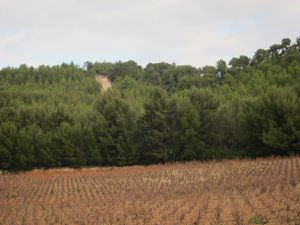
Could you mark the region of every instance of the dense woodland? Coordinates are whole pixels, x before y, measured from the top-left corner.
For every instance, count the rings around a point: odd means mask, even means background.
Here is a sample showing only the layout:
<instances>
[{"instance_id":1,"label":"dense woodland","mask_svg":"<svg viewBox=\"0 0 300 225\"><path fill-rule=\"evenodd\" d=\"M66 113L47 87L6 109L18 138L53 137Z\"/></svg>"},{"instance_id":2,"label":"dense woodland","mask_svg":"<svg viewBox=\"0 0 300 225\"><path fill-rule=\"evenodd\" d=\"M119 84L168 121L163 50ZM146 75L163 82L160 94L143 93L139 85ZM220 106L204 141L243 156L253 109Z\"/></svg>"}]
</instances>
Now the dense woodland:
<instances>
[{"instance_id":1,"label":"dense woodland","mask_svg":"<svg viewBox=\"0 0 300 225\"><path fill-rule=\"evenodd\" d=\"M164 63L150 63L143 68L134 61L122 62L86 62L84 66L77 66L72 63L55 66L40 66L36 68L22 65L18 68L7 67L0 70L0 170L20 170L33 168L97 166L125 165L159 163L178 161L218 159L240 157L253 157L273 155L300 154L300 37L293 44L290 39L286 38L279 44L274 44L268 49L258 49L251 58L243 55L231 59L228 64L223 60L219 60L215 66L206 66L199 68L187 65L179 65ZM113 89L102 93L101 88L94 78L97 73L108 75L113 84Z\"/></svg>"}]
</instances>

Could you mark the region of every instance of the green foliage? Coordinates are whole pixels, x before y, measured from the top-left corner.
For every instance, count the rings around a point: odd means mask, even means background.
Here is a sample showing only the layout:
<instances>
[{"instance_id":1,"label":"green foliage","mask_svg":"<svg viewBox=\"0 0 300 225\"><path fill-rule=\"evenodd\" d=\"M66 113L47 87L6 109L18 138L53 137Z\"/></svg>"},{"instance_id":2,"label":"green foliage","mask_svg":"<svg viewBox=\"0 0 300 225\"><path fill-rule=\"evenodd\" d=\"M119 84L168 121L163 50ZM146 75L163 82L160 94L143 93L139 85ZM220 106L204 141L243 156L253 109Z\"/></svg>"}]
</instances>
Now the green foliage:
<instances>
[{"instance_id":1,"label":"green foliage","mask_svg":"<svg viewBox=\"0 0 300 225\"><path fill-rule=\"evenodd\" d=\"M199 89L193 88L189 90L187 90L182 94L186 95L194 106L197 111L199 117L200 123L200 125L198 129L198 133L200 134L199 138L208 145L212 145L213 143L213 135L212 133L213 129L213 125L216 120L216 115L217 109L219 105L219 102L217 98L210 89Z\"/></svg>"},{"instance_id":2,"label":"green foliage","mask_svg":"<svg viewBox=\"0 0 300 225\"><path fill-rule=\"evenodd\" d=\"M289 38L283 38L280 44L274 44L270 48L257 50L252 58L242 55L231 59L228 64L223 60L219 60L215 66L206 66L199 68L187 65L180 65L165 63L150 63L144 68L133 61L121 62L86 62L83 68L72 63L53 66L42 65L36 68L21 65L17 68L8 67L0 69L0 169L9 170L29 169L36 167L70 166L74 167L96 165L130 165L138 163L159 163L172 161L203 160L214 158L232 158L236 157L299 154L300 148L300 38L293 44ZM113 83L113 89L104 93L100 93L100 86L95 79L96 74L106 74Z\"/></svg>"},{"instance_id":3,"label":"green foliage","mask_svg":"<svg viewBox=\"0 0 300 225\"><path fill-rule=\"evenodd\" d=\"M141 152L140 155L142 161L147 163L160 162L167 162L174 153L174 151L171 147L171 136L170 117L168 117L169 113L169 101L167 93L163 89L155 88L150 95L150 102L145 105L145 113L139 122L139 127L138 131L139 141L140 145L139 146Z\"/></svg>"},{"instance_id":4,"label":"green foliage","mask_svg":"<svg viewBox=\"0 0 300 225\"><path fill-rule=\"evenodd\" d=\"M85 66L89 72L94 73L96 73L106 75L110 78L109 79L113 81L118 78L122 78L126 76L129 76L135 79L140 79L143 74L143 70L141 66L140 66L135 62L131 60L130 61L124 62L119 61L115 63L105 62L98 62L94 63L88 62L85 63Z\"/></svg>"},{"instance_id":5,"label":"green foliage","mask_svg":"<svg viewBox=\"0 0 300 225\"><path fill-rule=\"evenodd\" d=\"M97 112L103 116L102 127L96 131L99 144L102 150L105 161L108 165L125 165L132 164L136 162L136 154L132 138L133 134L136 124L135 114L131 109L129 105L119 92L115 91L109 91L106 93L97 100L95 107Z\"/></svg>"},{"instance_id":6,"label":"green foliage","mask_svg":"<svg viewBox=\"0 0 300 225\"><path fill-rule=\"evenodd\" d=\"M269 89L266 94L257 99L248 117L248 125L251 129L248 131L254 135L254 140L264 146L275 150L279 153L284 153L290 150L291 151L299 149L300 143L299 135L300 125L300 109L299 98L291 89L277 88L274 87Z\"/></svg>"},{"instance_id":7,"label":"green foliage","mask_svg":"<svg viewBox=\"0 0 300 225\"><path fill-rule=\"evenodd\" d=\"M217 62L216 69L217 69L219 78L223 79L224 76L228 69L225 61L224 60L220 60Z\"/></svg>"},{"instance_id":8,"label":"green foliage","mask_svg":"<svg viewBox=\"0 0 300 225\"><path fill-rule=\"evenodd\" d=\"M173 96L170 101L169 106L170 107L168 116L170 120L172 147L174 152L173 155L173 160L185 160L202 159L204 144L199 135L198 131L200 127L201 122L196 108L192 103L189 98L181 96Z\"/></svg>"},{"instance_id":9,"label":"green foliage","mask_svg":"<svg viewBox=\"0 0 300 225\"><path fill-rule=\"evenodd\" d=\"M15 125L11 122L5 122L0 125L0 141L1 139L0 147L0 151L1 167L5 169L9 168L12 166L13 162L12 157L15 155L16 151L17 133L17 129Z\"/></svg>"},{"instance_id":10,"label":"green foliage","mask_svg":"<svg viewBox=\"0 0 300 225\"><path fill-rule=\"evenodd\" d=\"M267 224L267 222L268 222L266 218L265 218L261 215L254 215L256 216L251 216L253 217L249 218L249 223L256 224Z\"/></svg>"}]
</instances>

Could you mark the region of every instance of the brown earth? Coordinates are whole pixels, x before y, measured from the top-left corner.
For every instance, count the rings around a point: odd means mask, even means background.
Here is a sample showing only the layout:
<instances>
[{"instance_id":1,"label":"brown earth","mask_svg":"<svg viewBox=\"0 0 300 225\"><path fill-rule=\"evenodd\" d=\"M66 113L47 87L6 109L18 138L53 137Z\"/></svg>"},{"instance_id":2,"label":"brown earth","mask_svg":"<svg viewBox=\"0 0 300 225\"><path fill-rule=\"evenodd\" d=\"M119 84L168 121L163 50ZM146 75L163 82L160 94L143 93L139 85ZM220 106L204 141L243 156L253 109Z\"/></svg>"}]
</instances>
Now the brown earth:
<instances>
[{"instance_id":1,"label":"brown earth","mask_svg":"<svg viewBox=\"0 0 300 225\"><path fill-rule=\"evenodd\" d=\"M115 168L53 169L44 171L40 170L16 174L0 174L0 225L37 224L142 224L176 224L233 225L258 224L280 225L285 224L300 225L300 157L249 160L236 160L204 163L196 162L177 164Z\"/></svg>"},{"instance_id":2,"label":"brown earth","mask_svg":"<svg viewBox=\"0 0 300 225\"><path fill-rule=\"evenodd\" d=\"M98 74L96 75L96 79L100 84L102 88L102 91L105 91L109 89L109 87L110 89L112 85L110 81L106 75Z\"/></svg>"}]
</instances>

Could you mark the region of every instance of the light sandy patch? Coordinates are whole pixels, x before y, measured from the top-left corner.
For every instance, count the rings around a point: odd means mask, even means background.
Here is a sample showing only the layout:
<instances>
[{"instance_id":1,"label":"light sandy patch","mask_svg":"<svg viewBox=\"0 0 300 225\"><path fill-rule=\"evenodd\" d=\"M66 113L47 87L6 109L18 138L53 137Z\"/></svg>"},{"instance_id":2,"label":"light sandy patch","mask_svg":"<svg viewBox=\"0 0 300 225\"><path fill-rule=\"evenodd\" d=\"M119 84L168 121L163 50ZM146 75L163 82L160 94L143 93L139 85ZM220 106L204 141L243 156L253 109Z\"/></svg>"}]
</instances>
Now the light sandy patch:
<instances>
[{"instance_id":1,"label":"light sandy patch","mask_svg":"<svg viewBox=\"0 0 300 225\"><path fill-rule=\"evenodd\" d=\"M102 91L105 91L109 89L109 87L110 89L112 85L110 81L106 75L98 74L97 76L96 74L96 79L100 84L102 88Z\"/></svg>"}]
</instances>

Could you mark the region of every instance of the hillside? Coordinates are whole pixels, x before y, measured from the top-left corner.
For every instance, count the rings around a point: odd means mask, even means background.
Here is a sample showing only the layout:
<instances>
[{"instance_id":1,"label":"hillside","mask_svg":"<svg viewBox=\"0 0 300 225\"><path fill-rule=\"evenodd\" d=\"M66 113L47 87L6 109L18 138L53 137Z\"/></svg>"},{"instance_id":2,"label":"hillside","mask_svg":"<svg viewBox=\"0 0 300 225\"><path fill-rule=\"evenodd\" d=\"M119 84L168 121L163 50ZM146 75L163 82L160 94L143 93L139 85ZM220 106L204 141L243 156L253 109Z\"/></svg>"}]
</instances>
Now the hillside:
<instances>
[{"instance_id":1,"label":"hillside","mask_svg":"<svg viewBox=\"0 0 300 225\"><path fill-rule=\"evenodd\" d=\"M0 170L23 170L35 168L97 166L118 166L175 162L181 161L252 157L276 155L292 155L300 153L300 37L294 42L285 37L279 44L275 44L266 49L253 50L254 54L250 57L242 55L231 59L228 64L224 60L220 60L214 65L197 68L189 65L180 65L165 63L150 63L143 67L133 61L123 62L86 62L84 67L64 63L60 65L32 67L23 65L17 68L8 67L0 69ZM103 92L109 85L108 79L113 84L110 90ZM106 79L98 74L107 74ZM102 82L101 87L95 77Z\"/></svg>"}]
</instances>

